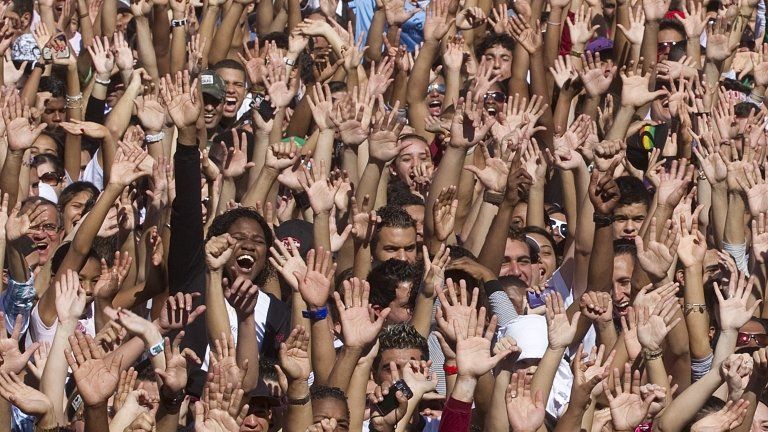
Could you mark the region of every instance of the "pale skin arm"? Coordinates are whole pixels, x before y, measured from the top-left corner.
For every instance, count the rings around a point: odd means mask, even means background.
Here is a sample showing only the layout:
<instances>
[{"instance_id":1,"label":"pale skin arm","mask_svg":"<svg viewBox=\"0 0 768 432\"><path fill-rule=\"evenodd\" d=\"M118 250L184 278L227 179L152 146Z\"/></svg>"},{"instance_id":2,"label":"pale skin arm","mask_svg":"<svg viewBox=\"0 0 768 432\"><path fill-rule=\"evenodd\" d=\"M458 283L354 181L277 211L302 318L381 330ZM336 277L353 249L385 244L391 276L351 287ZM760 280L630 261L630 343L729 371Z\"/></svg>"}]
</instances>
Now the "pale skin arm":
<instances>
[{"instance_id":1,"label":"pale skin arm","mask_svg":"<svg viewBox=\"0 0 768 432\"><path fill-rule=\"evenodd\" d=\"M134 17L136 24L136 30L137 40L139 59L144 68L152 78L154 82L159 82L159 71L157 63L157 58L152 40L152 34L148 18L145 16L140 17Z\"/></svg>"},{"instance_id":2,"label":"pale skin arm","mask_svg":"<svg viewBox=\"0 0 768 432\"><path fill-rule=\"evenodd\" d=\"M225 58L232 42L237 25L242 15L244 5L239 2L233 1L225 12L220 24L217 28L217 30L211 44L211 49L208 54L209 64L213 64Z\"/></svg>"}]
</instances>

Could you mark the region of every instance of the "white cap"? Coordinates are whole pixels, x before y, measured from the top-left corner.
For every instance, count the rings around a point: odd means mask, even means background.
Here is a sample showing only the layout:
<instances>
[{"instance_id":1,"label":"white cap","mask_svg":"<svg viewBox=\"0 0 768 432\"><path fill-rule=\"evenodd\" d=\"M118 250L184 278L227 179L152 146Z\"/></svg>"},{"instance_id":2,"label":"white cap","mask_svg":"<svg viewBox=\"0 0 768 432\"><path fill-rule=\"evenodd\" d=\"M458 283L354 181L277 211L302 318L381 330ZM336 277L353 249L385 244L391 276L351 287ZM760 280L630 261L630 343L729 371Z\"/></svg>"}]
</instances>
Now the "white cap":
<instances>
[{"instance_id":1,"label":"white cap","mask_svg":"<svg viewBox=\"0 0 768 432\"><path fill-rule=\"evenodd\" d=\"M532 359L541 359L543 356L548 346L547 326L546 317L539 315L522 315L517 318L498 331L498 338L508 336L514 339L522 352L517 360Z\"/></svg>"}]
</instances>

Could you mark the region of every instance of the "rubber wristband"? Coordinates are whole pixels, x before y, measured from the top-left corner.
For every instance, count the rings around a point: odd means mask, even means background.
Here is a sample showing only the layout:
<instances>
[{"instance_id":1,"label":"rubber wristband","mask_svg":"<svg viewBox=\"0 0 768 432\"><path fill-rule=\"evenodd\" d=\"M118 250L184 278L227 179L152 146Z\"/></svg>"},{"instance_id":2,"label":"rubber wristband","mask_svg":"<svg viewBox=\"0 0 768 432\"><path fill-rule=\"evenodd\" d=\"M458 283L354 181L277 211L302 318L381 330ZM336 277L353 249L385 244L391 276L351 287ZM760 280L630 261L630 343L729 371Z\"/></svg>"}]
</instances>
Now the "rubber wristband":
<instances>
[{"instance_id":1,"label":"rubber wristband","mask_svg":"<svg viewBox=\"0 0 768 432\"><path fill-rule=\"evenodd\" d=\"M150 356L150 357L154 357L158 355L163 352L164 352L164 340L162 340L149 348L148 352Z\"/></svg>"},{"instance_id":2,"label":"rubber wristband","mask_svg":"<svg viewBox=\"0 0 768 432\"><path fill-rule=\"evenodd\" d=\"M328 309L326 305L322 307L315 310L308 310L302 311L302 316L313 321L318 321L322 320L326 318L328 314Z\"/></svg>"},{"instance_id":3,"label":"rubber wristband","mask_svg":"<svg viewBox=\"0 0 768 432\"><path fill-rule=\"evenodd\" d=\"M444 364L443 366L443 370L446 376L449 376L458 374L458 366L456 365L452 365Z\"/></svg>"}]
</instances>

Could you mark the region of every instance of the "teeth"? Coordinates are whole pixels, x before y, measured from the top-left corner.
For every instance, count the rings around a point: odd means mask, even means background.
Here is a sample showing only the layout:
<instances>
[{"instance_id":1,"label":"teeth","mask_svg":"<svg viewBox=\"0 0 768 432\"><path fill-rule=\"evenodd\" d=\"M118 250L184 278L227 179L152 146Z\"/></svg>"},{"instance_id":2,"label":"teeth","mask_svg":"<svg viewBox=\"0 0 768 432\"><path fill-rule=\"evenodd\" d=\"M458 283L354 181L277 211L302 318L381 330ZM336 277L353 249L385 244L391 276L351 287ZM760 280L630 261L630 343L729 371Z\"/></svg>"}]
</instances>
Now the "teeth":
<instances>
[{"instance_id":1,"label":"teeth","mask_svg":"<svg viewBox=\"0 0 768 432\"><path fill-rule=\"evenodd\" d=\"M211 119L215 116L212 114L204 114L204 118L209 119Z\"/></svg>"},{"instance_id":2,"label":"teeth","mask_svg":"<svg viewBox=\"0 0 768 432\"><path fill-rule=\"evenodd\" d=\"M252 256L244 254L239 256L238 256L236 260L240 266L247 267L251 267L255 263L255 259Z\"/></svg>"}]
</instances>

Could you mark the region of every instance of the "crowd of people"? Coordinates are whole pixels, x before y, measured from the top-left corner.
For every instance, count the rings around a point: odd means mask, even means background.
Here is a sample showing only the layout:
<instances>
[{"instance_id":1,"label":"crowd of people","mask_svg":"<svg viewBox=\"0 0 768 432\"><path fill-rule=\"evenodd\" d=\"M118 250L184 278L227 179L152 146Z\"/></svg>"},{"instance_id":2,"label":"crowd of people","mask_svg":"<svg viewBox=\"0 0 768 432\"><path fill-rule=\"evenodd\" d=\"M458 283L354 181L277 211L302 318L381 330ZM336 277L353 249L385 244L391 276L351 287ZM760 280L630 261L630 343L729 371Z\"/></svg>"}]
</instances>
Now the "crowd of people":
<instances>
[{"instance_id":1,"label":"crowd of people","mask_svg":"<svg viewBox=\"0 0 768 432\"><path fill-rule=\"evenodd\" d=\"M188 0L5 0L0 3L0 108L0 261L4 266L0 299L0 431L220 432L441 431L445 432L768 431L768 117L764 101L768 75L766 0Z\"/></svg>"}]
</instances>

